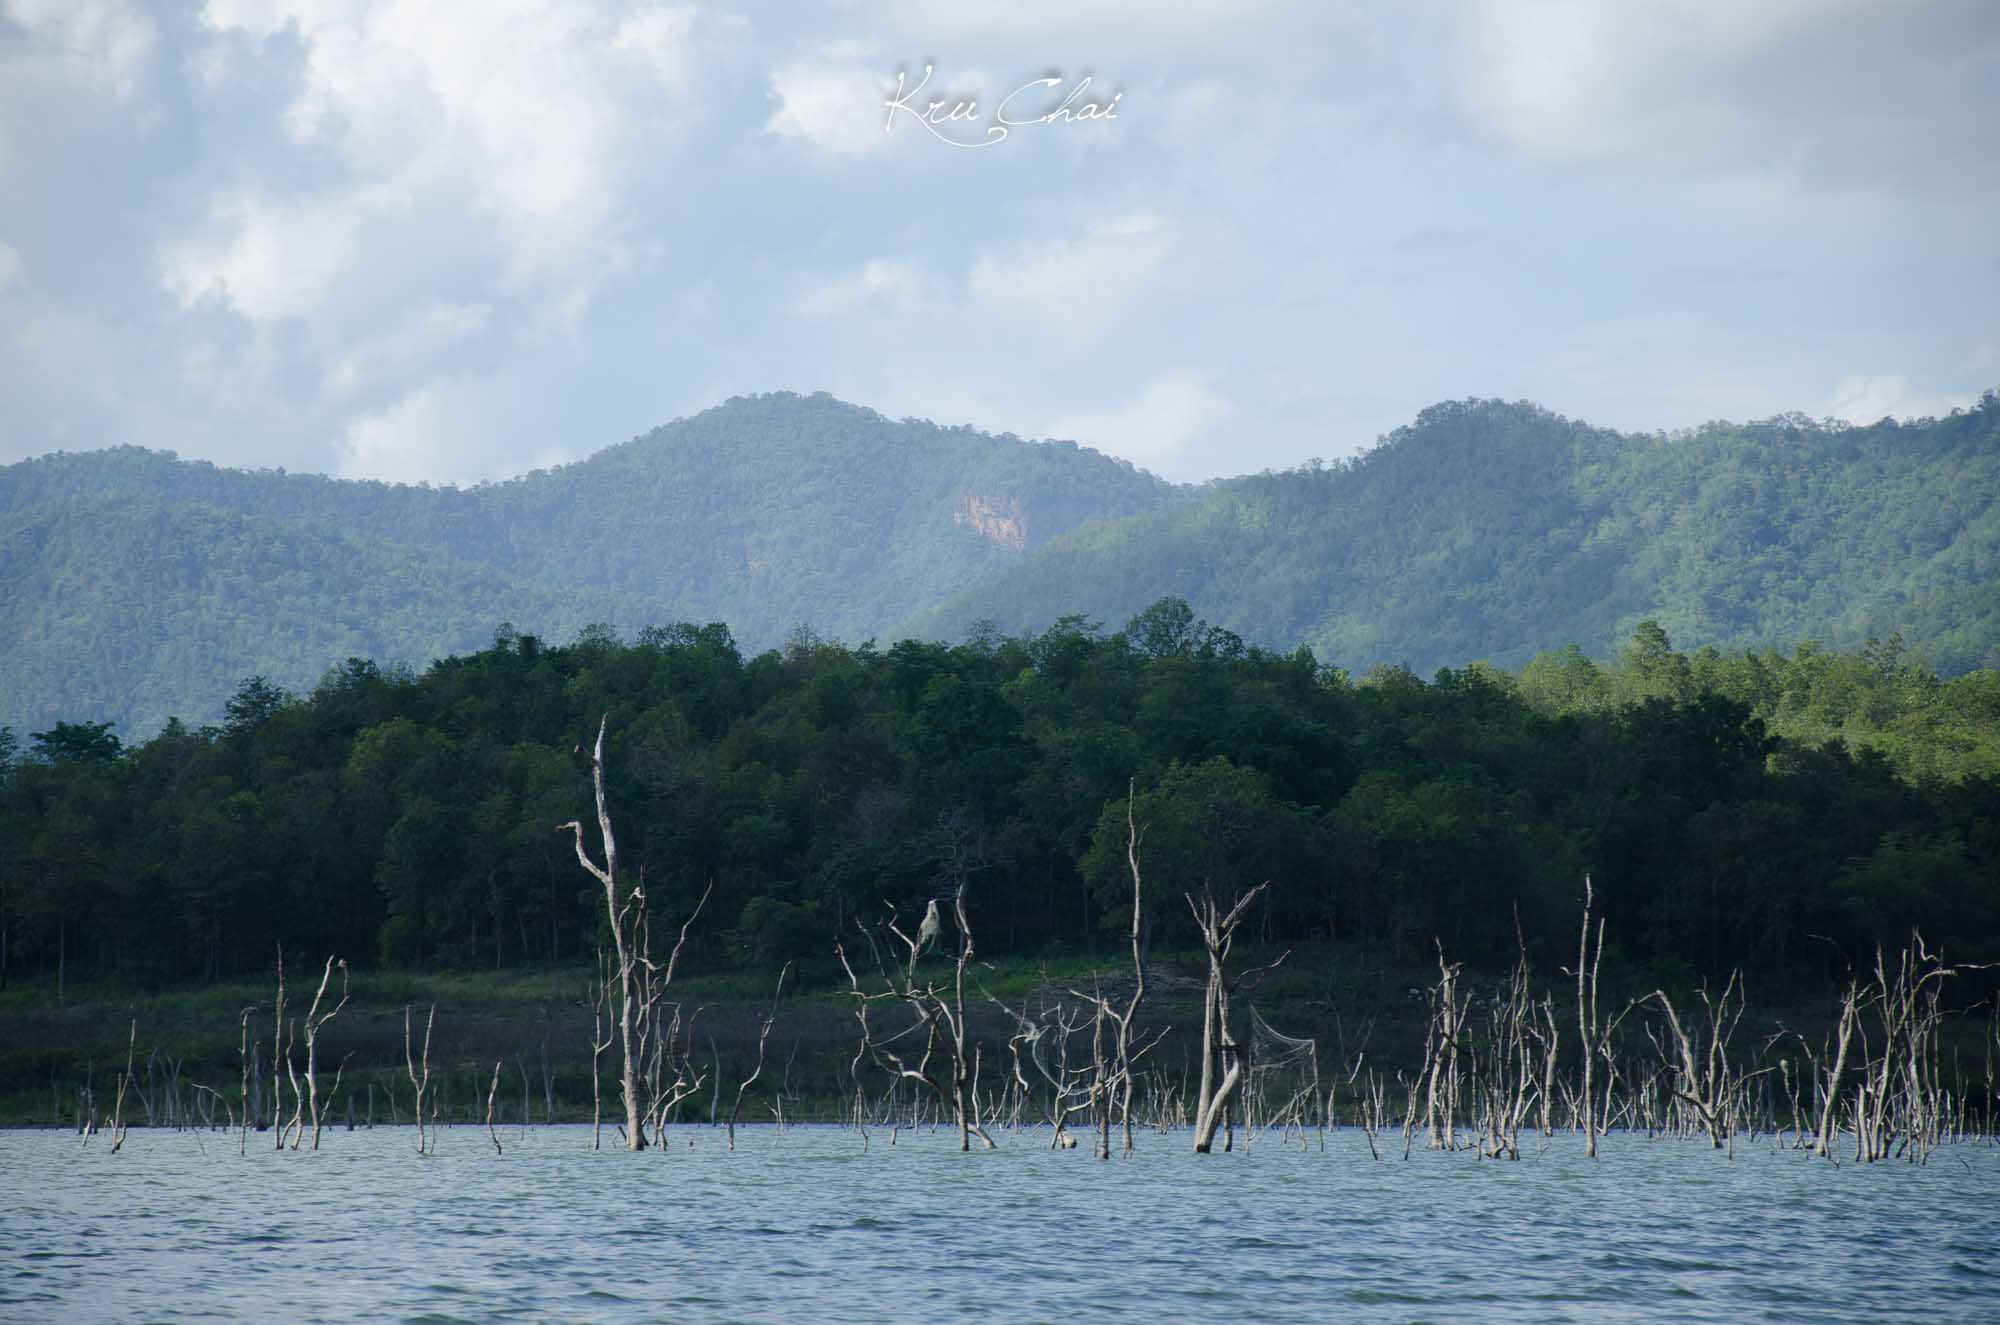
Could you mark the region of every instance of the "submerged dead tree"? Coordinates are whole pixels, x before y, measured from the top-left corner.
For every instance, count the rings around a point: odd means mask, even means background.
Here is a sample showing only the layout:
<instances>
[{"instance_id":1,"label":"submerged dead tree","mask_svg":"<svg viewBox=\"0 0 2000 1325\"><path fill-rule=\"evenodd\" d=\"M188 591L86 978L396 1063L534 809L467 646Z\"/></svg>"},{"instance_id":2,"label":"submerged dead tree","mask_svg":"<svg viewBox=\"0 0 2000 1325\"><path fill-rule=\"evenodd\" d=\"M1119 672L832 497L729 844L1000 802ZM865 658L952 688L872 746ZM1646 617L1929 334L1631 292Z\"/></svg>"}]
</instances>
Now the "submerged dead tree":
<instances>
[{"instance_id":1,"label":"submerged dead tree","mask_svg":"<svg viewBox=\"0 0 2000 1325\"><path fill-rule=\"evenodd\" d=\"M1109 1159L1114 1116L1122 1131L1122 1150L1129 1155L1134 1149L1131 1113L1135 1074L1133 1064L1160 1040L1134 1048L1134 1022L1146 991L1143 909L1143 886L1139 850L1146 831L1136 823L1136 781L1128 783L1128 830L1127 861L1132 883L1132 910L1129 934L1134 973L1132 991L1121 1007L1103 993L1069 989L1070 995L1093 1008L1093 1079L1089 1100L1094 1111L1095 1155L1100 1159ZM1108 1055L1104 1041L1107 1026L1111 1032Z\"/></svg>"},{"instance_id":2,"label":"submerged dead tree","mask_svg":"<svg viewBox=\"0 0 2000 1325\"><path fill-rule=\"evenodd\" d=\"M128 1130L124 1117L124 1102L128 1086L134 1082L133 1063L136 1047L136 1018L131 1024L128 1040L128 1056L124 1071L119 1080L111 1126L113 1141L110 1153L117 1154L122 1147Z\"/></svg>"},{"instance_id":3,"label":"submerged dead tree","mask_svg":"<svg viewBox=\"0 0 2000 1325\"><path fill-rule=\"evenodd\" d=\"M1136 824L1136 782L1128 783L1128 865L1133 885L1130 939L1134 970L1134 987L1121 1013L1107 1008L1115 1028L1114 1044L1117 1098L1124 1153L1134 1150L1131 1114L1134 1083L1134 1062L1145 1050L1133 1051L1133 1023L1146 991L1145 955L1143 949L1143 888L1139 852L1145 830ZM1107 1132L1102 1147L1103 1157L1109 1157L1108 1129L1109 1111L1106 1115Z\"/></svg>"},{"instance_id":4,"label":"submerged dead tree","mask_svg":"<svg viewBox=\"0 0 2000 1325\"><path fill-rule=\"evenodd\" d=\"M756 1061L752 1071L740 1084L727 1123L728 1149L734 1151L735 1131L745 1095L761 1075L764 1064L767 1041L776 1021L785 983L792 965L788 960L780 970L770 1009L761 1022L758 1036Z\"/></svg>"},{"instance_id":5,"label":"submerged dead tree","mask_svg":"<svg viewBox=\"0 0 2000 1325\"><path fill-rule=\"evenodd\" d=\"M345 1060L337 1067L335 1080L325 1102L321 1101L318 1088L318 1043L320 1031L345 1007L348 1000L348 969L345 961L329 956L320 984L305 1020L307 1105L311 1123L311 1150L318 1150L327 1108L338 1091L341 1076L344 1072ZM321 1014L320 1009L336 963L342 975L343 983L338 1002L331 1010Z\"/></svg>"},{"instance_id":6,"label":"submerged dead tree","mask_svg":"<svg viewBox=\"0 0 2000 1325\"><path fill-rule=\"evenodd\" d=\"M1289 954L1231 979L1227 964L1237 930L1252 904L1269 885L1267 881L1253 887L1225 908L1215 895L1212 885L1204 882L1201 902L1188 897L1208 958L1208 975L1204 1002L1201 1070L1195 1117L1194 1151L1201 1154L1212 1153L1214 1135L1223 1125L1245 1070L1245 1053L1230 1020L1230 995L1244 980L1259 976L1281 964Z\"/></svg>"},{"instance_id":7,"label":"submerged dead tree","mask_svg":"<svg viewBox=\"0 0 2000 1325\"><path fill-rule=\"evenodd\" d=\"M428 1011L420 1066L412 1045L411 1006L405 1005L405 1043L407 1072L413 1088L415 1100L414 1112L418 1131L418 1154L425 1153L427 1145L425 1112L425 1099L430 1083L429 1055L432 1029L435 1017L435 1003Z\"/></svg>"},{"instance_id":8,"label":"submerged dead tree","mask_svg":"<svg viewBox=\"0 0 2000 1325\"><path fill-rule=\"evenodd\" d=\"M1584 1127L1587 1157L1595 1159L1598 1153L1599 1124L1593 1075L1594 1061L1606 1045L1608 1035L1601 1019L1598 1004L1598 985L1604 942L1604 921L1599 918L1594 955L1591 949L1591 911L1593 896L1590 877L1586 874L1583 916L1576 973L1578 1025L1581 1044L1581 1065L1579 1115Z\"/></svg>"},{"instance_id":9,"label":"submerged dead tree","mask_svg":"<svg viewBox=\"0 0 2000 1325\"><path fill-rule=\"evenodd\" d=\"M1711 999L1705 987L1697 991L1706 1013L1706 1025L1698 1027L1699 1039L1689 1034L1668 995L1660 989L1647 996L1663 1012L1670 1041L1660 1050L1674 1076L1671 1088L1673 1097L1691 1112L1716 1149L1723 1149L1735 1132L1737 1096L1746 1079L1735 1071L1729 1059L1729 1043L1744 1013L1745 1001L1740 971L1734 971L1719 998Z\"/></svg>"},{"instance_id":10,"label":"submerged dead tree","mask_svg":"<svg viewBox=\"0 0 2000 1325\"><path fill-rule=\"evenodd\" d=\"M627 1148L634 1151L646 1149L648 1113L656 1110L658 1099L641 1100L641 1078L646 1066L648 1029L653 1028L652 1043L662 1044L650 1015L658 1007L670 982L687 933L706 901L707 893L681 929L681 939L664 967L655 966L646 952L646 938L650 931L644 885L628 890L620 884L616 842L608 806L604 775L604 747L609 714L603 715L591 756L592 780L604 864L592 860L584 844L582 823L573 820L557 826L557 831L571 831L578 861L603 887L618 979L618 1027L621 1052L621 1094L626 1118L624 1129Z\"/></svg>"},{"instance_id":11,"label":"submerged dead tree","mask_svg":"<svg viewBox=\"0 0 2000 1325\"><path fill-rule=\"evenodd\" d=\"M882 987L867 989L838 940L834 948L850 981L861 1038L855 1061L867 1056L896 1080L909 1080L928 1088L939 1102L950 1102L962 1151L969 1151L971 1137L976 1135L988 1149L997 1148L976 1114L965 999L966 972L976 952L966 904L970 866L967 843L954 834L948 868L958 945L951 980L943 984L929 976L918 980L918 964L942 934L942 922L936 898L931 899L915 936L904 931L892 906L880 935L863 927ZM878 1036L869 1016L872 1005L884 1002L903 1002L915 1015L914 1023L888 1037ZM942 1080L933 1064L942 1050L949 1058L949 1082ZM892 942L901 954L893 964L884 958L883 947ZM921 1037L921 1048L900 1048L905 1037Z\"/></svg>"}]
</instances>

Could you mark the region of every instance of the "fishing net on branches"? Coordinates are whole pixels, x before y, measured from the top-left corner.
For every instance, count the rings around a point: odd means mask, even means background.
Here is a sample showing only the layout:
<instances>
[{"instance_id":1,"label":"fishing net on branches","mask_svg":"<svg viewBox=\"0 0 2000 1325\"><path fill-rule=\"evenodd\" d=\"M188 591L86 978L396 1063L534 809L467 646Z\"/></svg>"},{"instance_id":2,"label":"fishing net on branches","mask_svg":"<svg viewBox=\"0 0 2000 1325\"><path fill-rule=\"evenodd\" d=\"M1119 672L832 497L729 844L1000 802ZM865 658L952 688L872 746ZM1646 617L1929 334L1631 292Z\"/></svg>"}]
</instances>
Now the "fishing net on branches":
<instances>
[{"instance_id":1,"label":"fishing net on branches","mask_svg":"<svg viewBox=\"0 0 2000 1325\"><path fill-rule=\"evenodd\" d=\"M1246 1080L1246 1116L1252 1126L1308 1126L1315 1116L1320 1087L1316 1040L1294 1037L1274 1029L1254 1006L1250 1009L1249 1065Z\"/></svg>"}]
</instances>

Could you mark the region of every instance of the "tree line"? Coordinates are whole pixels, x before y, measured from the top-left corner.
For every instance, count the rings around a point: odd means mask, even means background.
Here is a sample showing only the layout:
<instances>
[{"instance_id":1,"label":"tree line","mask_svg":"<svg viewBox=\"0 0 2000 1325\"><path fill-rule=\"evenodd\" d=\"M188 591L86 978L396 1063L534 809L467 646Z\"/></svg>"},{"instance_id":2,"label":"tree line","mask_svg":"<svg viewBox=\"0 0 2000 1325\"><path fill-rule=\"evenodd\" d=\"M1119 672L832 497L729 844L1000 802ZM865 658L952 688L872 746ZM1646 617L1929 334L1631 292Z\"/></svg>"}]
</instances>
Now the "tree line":
<instances>
[{"instance_id":1,"label":"tree line","mask_svg":"<svg viewBox=\"0 0 2000 1325\"><path fill-rule=\"evenodd\" d=\"M303 696L251 677L212 727L173 724L128 748L109 724L79 719L25 737L0 728L0 979L162 985L263 974L278 946L391 967L462 968L590 962L607 940L605 901L557 825L594 821L591 741L608 714L607 798L618 808L620 869L665 914L702 913L688 961L835 981L831 941L893 906L918 917L939 897L964 906L985 955L1123 947L1131 927L1128 827L1145 824L1148 894L1164 900L1268 883L1254 942L1354 944L1420 961L1440 939L1455 958L1498 969L1514 960L1518 935L1540 965L1564 962L1586 873L1621 961L1675 987L1742 968L1768 989L1823 987L1851 961L1920 927L1973 957L2000 946L2000 672L1941 679L1893 638L1856 651L1681 652L1649 621L1614 660L1546 651L1515 672L1479 663L1422 677L1388 666L1355 677L1298 652L1266 652L1165 598L1113 630L1075 616L1028 636L975 628L963 642L847 646L798 631L784 648L746 656L723 625L651 627L629 642L597 627L560 646L503 627L490 648L412 672L350 658ZM1144 944L1195 952L1205 939L1196 917L1171 901L1149 908Z\"/></svg>"}]
</instances>

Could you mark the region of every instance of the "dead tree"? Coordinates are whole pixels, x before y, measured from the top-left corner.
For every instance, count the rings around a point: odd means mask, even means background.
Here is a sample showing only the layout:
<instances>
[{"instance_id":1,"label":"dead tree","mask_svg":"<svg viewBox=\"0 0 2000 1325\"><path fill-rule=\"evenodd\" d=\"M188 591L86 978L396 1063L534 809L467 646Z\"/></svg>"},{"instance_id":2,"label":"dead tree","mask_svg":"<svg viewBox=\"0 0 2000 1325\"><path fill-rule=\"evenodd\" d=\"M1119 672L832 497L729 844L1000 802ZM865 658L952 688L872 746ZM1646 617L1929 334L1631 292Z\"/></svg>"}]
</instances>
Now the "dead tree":
<instances>
[{"instance_id":1,"label":"dead tree","mask_svg":"<svg viewBox=\"0 0 2000 1325\"><path fill-rule=\"evenodd\" d=\"M1447 963L1439 941L1439 981L1429 992L1433 1031L1427 1037L1428 1052L1425 1065L1426 1095L1425 1113L1429 1148L1451 1150L1457 1149L1455 1126L1459 1111L1460 1079L1460 1043L1470 1006L1460 995L1458 985L1463 963Z\"/></svg>"},{"instance_id":2,"label":"dead tree","mask_svg":"<svg viewBox=\"0 0 2000 1325\"><path fill-rule=\"evenodd\" d=\"M735 1127L739 1116L745 1094L761 1075L768 1037L774 1025L791 963L787 961L781 969L771 1007L760 1026L755 1066L749 1076L740 1083L727 1125L728 1147L733 1153Z\"/></svg>"},{"instance_id":3,"label":"dead tree","mask_svg":"<svg viewBox=\"0 0 2000 1325\"><path fill-rule=\"evenodd\" d=\"M291 1051L296 1039L296 1018L287 1022L284 1044L284 1068L291 1087L294 1107L291 1119L284 1124L276 1141L276 1148L283 1149L288 1143L295 1149L303 1132L305 1116L305 1095L300 1083Z\"/></svg>"},{"instance_id":4,"label":"dead tree","mask_svg":"<svg viewBox=\"0 0 2000 1325\"><path fill-rule=\"evenodd\" d=\"M622 1049L621 1090L626 1119L625 1126L627 1149L640 1150L646 1145L639 1094L639 1058L635 1044L636 1018L640 1001L640 970L633 940L634 913L644 902L643 890L635 890L628 896L621 896L615 840L604 785L603 753L608 714L602 717L592 756L592 777L604 859L603 867L591 860L585 848L581 823L573 819L557 828L573 832L576 856L585 870L600 881L604 891L619 980L619 1026Z\"/></svg>"},{"instance_id":5,"label":"dead tree","mask_svg":"<svg viewBox=\"0 0 2000 1325\"><path fill-rule=\"evenodd\" d=\"M625 893L619 881L616 844L605 790L604 751L608 714L602 716L591 759L593 788L604 861L602 867L591 859L584 844L582 824L575 820L557 826L557 831L571 831L578 861L603 887L619 980L619 1035L622 1053L621 1092L626 1118L626 1148L637 1152L648 1145L640 1093L643 1051L637 1023L641 1008L656 1005L659 994L672 979L672 961L662 977L645 957L639 940L646 927L646 898L643 885ZM690 926L702 908L699 903L687 922ZM681 948L677 943L674 954L677 959Z\"/></svg>"},{"instance_id":6,"label":"dead tree","mask_svg":"<svg viewBox=\"0 0 2000 1325\"><path fill-rule=\"evenodd\" d=\"M277 991L274 1009L273 1056L271 1067L272 1087L272 1109L271 1126L274 1136L274 1149L283 1149L282 1102L282 1083L279 1073L286 1057L285 989L282 944L277 947Z\"/></svg>"},{"instance_id":7,"label":"dead tree","mask_svg":"<svg viewBox=\"0 0 2000 1325\"><path fill-rule=\"evenodd\" d=\"M337 1016L348 1000L348 970L345 961L329 956L320 985L305 1019L304 1028L307 1055L306 1080L308 1107L312 1125L311 1149L317 1151L319 1145L325 1113L318 1094L317 1058L318 1036L323 1027ZM336 963L343 977L343 984L339 1000L333 1008L322 1015L319 1011ZM344 1061L337 1069L334 1085L328 1093L328 1105L338 1090L340 1077L344 1070Z\"/></svg>"},{"instance_id":8,"label":"dead tree","mask_svg":"<svg viewBox=\"0 0 2000 1325\"><path fill-rule=\"evenodd\" d=\"M862 1038L856 1061L866 1055L896 1080L909 1080L928 1088L939 1102L951 1102L962 1151L970 1150L970 1138L976 1135L990 1150L996 1146L972 1111L964 994L966 971L975 951L967 914L965 875L960 871L954 886L954 914L958 929L958 950L951 982L944 985L931 978L917 980L917 967L938 927L934 899L915 938L901 928L893 907L883 927L886 936L900 946L904 955L893 966L882 957L882 940L864 928L882 988L866 989L840 943L834 947L849 978ZM912 1025L888 1038L877 1038L869 1015L871 1006L884 1001L901 1002L916 1015ZM907 1053L897 1047L904 1036L921 1032L922 1050ZM949 1055L949 1081L942 1079L932 1066L942 1047Z\"/></svg>"},{"instance_id":9,"label":"dead tree","mask_svg":"<svg viewBox=\"0 0 2000 1325\"><path fill-rule=\"evenodd\" d=\"M1936 1079L1943 981L1958 973L1983 967L1947 965L1939 955L1929 952L1920 934L1913 931L1909 945L1900 952L1893 977L1878 945L1872 996L1883 1029L1882 1057L1866 1065L1855 1111L1859 1156L1870 1163L1902 1153L1922 1164L1939 1141L1945 1125L1943 1091Z\"/></svg>"},{"instance_id":10,"label":"dead tree","mask_svg":"<svg viewBox=\"0 0 2000 1325\"><path fill-rule=\"evenodd\" d=\"M1094 1054L1097 1081L1092 1089L1097 1109L1097 1158L1108 1159L1114 1109L1122 1132L1122 1150L1129 1155L1134 1150L1131 1110L1135 1063L1151 1045L1134 1050L1133 1024L1147 989L1143 948L1143 888L1139 854L1145 830L1136 824L1136 780L1128 781L1128 867L1132 882L1132 913L1129 933L1134 975L1133 989L1121 1008L1101 993L1069 992L1094 1007ZM1104 1054L1103 1034L1110 1027L1111 1041L1109 1058Z\"/></svg>"},{"instance_id":11,"label":"dead tree","mask_svg":"<svg viewBox=\"0 0 2000 1325\"><path fill-rule=\"evenodd\" d=\"M1581 1043L1581 1094L1579 1110L1586 1137L1586 1156L1597 1158L1599 1129L1593 1071L1596 1058L1605 1047L1609 1035L1600 1018L1598 1003L1598 986L1604 939L1604 921L1599 918L1594 954L1591 948L1590 920L1593 897L1590 877L1586 875L1583 917L1576 971L1578 1023Z\"/></svg>"},{"instance_id":12,"label":"dead tree","mask_svg":"<svg viewBox=\"0 0 2000 1325\"><path fill-rule=\"evenodd\" d=\"M1483 1152L1487 1158L1519 1159L1518 1133L1538 1091L1537 1054L1549 1052L1535 1020L1525 944L1519 933L1517 917L1517 960L1503 998L1496 998L1488 1013L1488 1049L1485 1075L1481 1082L1486 1116L1486 1139Z\"/></svg>"},{"instance_id":13,"label":"dead tree","mask_svg":"<svg viewBox=\"0 0 2000 1325\"><path fill-rule=\"evenodd\" d=\"M501 1060L496 1060L494 1066L486 1104L486 1125L490 1140L498 1154L504 1153L495 1125L494 1115L497 1090L503 1065Z\"/></svg>"},{"instance_id":14,"label":"dead tree","mask_svg":"<svg viewBox=\"0 0 2000 1325\"><path fill-rule=\"evenodd\" d=\"M1129 1155L1134 1149L1131 1110L1134 1081L1133 1022L1145 995L1145 964L1142 943L1143 888L1139 856L1145 830L1136 825L1136 780L1128 780L1128 863L1133 886L1130 938L1134 969L1134 986L1122 1012L1113 1015L1119 1114L1123 1137L1123 1151Z\"/></svg>"},{"instance_id":15,"label":"dead tree","mask_svg":"<svg viewBox=\"0 0 2000 1325\"><path fill-rule=\"evenodd\" d=\"M123 1106L128 1084L133 1082L133 1062L136 1045L136 1020L132 1020L128 1041L128 1060L119 1082L111 1125L113 1141L110 1153L117 1154L122 1147L128 1129L123 1117Z\"/></svg>"},{"instance_id":16,"label":"dead tree","mask_svg":"<svg viewBox=\"0 0 2000 1325\"><path fill-rule=\"evenodd\" d=\"M593 1122L592 1150L600 1149L602 1112L600 1059L603 1053L612 1046L613 1040L606 1034L604 1025L608 992L602 947L598 951L598 975L592 990L593 1030L591 1041L592 1047Z\"/></svg>"},{"instance_id":17,"label":"dead tree","mask_svg":"<svg viewBox=\"0 0 2000 1325\"><path fill-rule=\"evenodd\" d=\"M1282 963L1289 952L1264 966L1231 979L1227 965L1236 931L1254 901L1269 886L1267 881L1253 887L1225 908L1205 881L1200 904L1191 895L1187 898L1208 955L1208 975L1204 1003L1200 1084L1195 1117L1194 1151L1200 1154L1212 1153L1214 1135L1222 1126L1245 1070L1244 1053L1230 1020L1230 995L1245 980L1259 976Z\"/></svg>"},{"instance_id":18,"label":"dead tree","mask_svg":"<svg viewBox=\"0 0 2000 1325\"><path fill-rule=\"evenodd\" d=\"M997 1148L978 1117L966 1003L966 975L976 950L967 906L971 872L983 867L975 831L954 816L943 823L945 842L942 877L949 884L957 948L950 980L942 983L928 973L919 981L919 965L942 935L943 921L936 896L931 899L914 936L902 929L899 914L892 905L878 932L856 922L870 948L877 979L867 988L838 940L834 948L848 976L862 1039L854 1063L867 1056L896 1081L909 1080L928 1089L937 1105L951 1104L961 1150L968 1151L974 1135L989 1149ZM915 1015L911 1025L887 1039L876 1036L870 1013L874 1004L900 1002ZM923 1047L907 1052L897 1047L905 1036L922 1035ZM948 1058L948 1081L933 1067L941 1049ZM893 964L883 956L885 946L897 954Z\"/></svg>"},{"instance_id":19,"label":"dead tree","mask_svg":"<svg viewBox=\"0 0 2000 1325\"><path fill-rule=\"evenodd\" d=\"M1837 1113L1849 1050L1859 1021L1862 1000L1859 983L1851 979L1843 997L1836 1030L1828 1050L1828 1061L1822 1077L1820 1062L1803 1036L1797 1038L1813 1069L1818 1116L1814 1130L1813 1153L1818 1158L1831 1158L1830 1146L1837 1123Z\"/></svg>"},{"instance_id":20,"label":"dead tree","mask_svg":"<svg viewBox=\"0 0 2000 1325\"><path fill-rule=\"evenodd\" d=\"M247 1132L250 1122L252 1105L250 1092L253 1075L250 1057L251 1044L249 1026L250 1017L256 1008L252 1005L244 1007L240 1013L241 1046L240 1051L242 1082L242 1119L239 1134L239 1155L247 1153Z\"/></svg>"},{"instance_id":21,"label":"dead tree","mask_svg":"<svg viewBox=\"0 0 2000 1325\"><path fill-rule=\"evenodd\" d=\"M418 1151L420 1155L426 1152L426 1126L424 1108L426 1094L429 1088L429 1054L436 1004L432 1004L428 1012L421 1059L421 1069L412 1048L411 1019L412 1009L406 1004L405 1030L406 1066L415 1095L414 1111L418 1130Z\"/></svg>"},{"instance_id":22,"label":"dead tree","mask_svg":"<svg viewBox=\"0 0 2000 1325\"><path fill-rule=\"evenodd\" d=\"M1665 992L1657 989L1647 997L1663 1011L1672 1042L1662 1050L1674 1072L1673 1096L1691 1110L1716 1149L1722 1149L1733 1135L1735 1095L1743 1081L1733 1073L1728 1057L1728 1044L1745 1008L1740 970L1734 972L1720 997L1712 1001L1705 987L1698 992L1708 1018L1700 1047L1686 1031L1675 1008Z\"/></svg>"},{"instance_id":23,"label":"dead tree","mask_svg":"<svg viewBox=\"0 0 2000 1325\"><path fill-rule=\"evenodd\" d=\"M1029 1083L1022 1066L1024 1054L1048 1088L1045 1117L1051 1129L1051 1149L1074 1149L1077 1142L1067 1129L1070 1118L1093 1108L1099 1097L1096 1087L1103 1078L1101 1062L1090 1066L1071 1066L1071 1042L1084 1026L1079 1009L1063 999L1043 1008L1039 1016L1031 1018L988 994L988 998L1015 1020L1017 1029L1008 1042L1015 1088L1023 1099L1041 1094ZM1092 1025L1101 1026L1101 1012Z\"/></svg>"},{"instance_id":24,"label":"dead tree","mask_svg":"<svg viewBox=\"0 0 2000 1325\"><path fill-rule=\"evenodd\" d=\"M701 913L712 890L712 883L682 926L664 966L652 961L649 917L641 908L636 936L636 961L643 971L640 987L643 1000L637 1019L640 1078L647 1091L647 1102L641 1113L643 1122L656 1138L684 1100L697 1091L707 1075L694 1068L692 1050L694 1020L700 1009L684 1017L682 1004L665 1002L693 924ZM638 892L644 893L643 870Z\"/></svg>"}]
</instances>

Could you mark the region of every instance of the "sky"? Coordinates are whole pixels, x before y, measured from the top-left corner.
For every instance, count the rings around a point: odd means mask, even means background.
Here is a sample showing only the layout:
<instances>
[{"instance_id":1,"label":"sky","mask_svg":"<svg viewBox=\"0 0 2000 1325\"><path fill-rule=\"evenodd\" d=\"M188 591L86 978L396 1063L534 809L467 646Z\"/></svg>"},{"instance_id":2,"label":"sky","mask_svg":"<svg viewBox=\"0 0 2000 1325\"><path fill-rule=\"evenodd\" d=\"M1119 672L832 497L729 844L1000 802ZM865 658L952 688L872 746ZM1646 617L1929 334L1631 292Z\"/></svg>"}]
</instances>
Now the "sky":
<instances>
[{"instance_id":1,"label":"sky","mask_svg":"<svg viewBox=\"0 0 2000 1325\"><path fill-rule=\"evenodd\" d=\"M886 0L682 4L629 0L0 0L0 461L131 443L225 464L403 481L478 483L576 459L737 394L824 390L887 414L1081 442L1183 482L1351 455L1443 398L1527 399L1592 424L1646 432L1789 412L1854 421L1945 412L2000 384L2000 5L1981 0L1437 0L1424 3Z\"/></svg>"}]
</instances>

